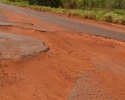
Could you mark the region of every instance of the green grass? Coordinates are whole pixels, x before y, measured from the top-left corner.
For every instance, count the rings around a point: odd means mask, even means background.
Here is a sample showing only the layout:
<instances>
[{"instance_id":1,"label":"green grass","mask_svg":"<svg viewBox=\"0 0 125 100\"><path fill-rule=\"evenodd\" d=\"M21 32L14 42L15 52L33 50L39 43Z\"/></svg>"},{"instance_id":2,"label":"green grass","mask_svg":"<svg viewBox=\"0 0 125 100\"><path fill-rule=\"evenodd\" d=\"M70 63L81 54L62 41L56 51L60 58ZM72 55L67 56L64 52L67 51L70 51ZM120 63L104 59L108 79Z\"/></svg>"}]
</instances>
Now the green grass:
<instances>
[{"instance_id":1,"label":"green grass","mask_svg":"<svg viewBox=\"0 0 125 100\"><path fill-rule=\"evenodd\" d=\"M28 5L30 4L26 1L20 2L10 2L7 0L0 0L0 2L6 3L7 4L16 5L22 7L30 8L31 9L38 10L44 12L51 12L59 14L64 15L71 17L74 17L86 19L97 20L104 21L112 23L121 24L125 25L125 10L121 9L117 9L110 11L108 11L104 9L96 9L90 10L74 9L74 10L59 8L54 8L42 6L34 5Z\"/></svg>"}]
</instances>

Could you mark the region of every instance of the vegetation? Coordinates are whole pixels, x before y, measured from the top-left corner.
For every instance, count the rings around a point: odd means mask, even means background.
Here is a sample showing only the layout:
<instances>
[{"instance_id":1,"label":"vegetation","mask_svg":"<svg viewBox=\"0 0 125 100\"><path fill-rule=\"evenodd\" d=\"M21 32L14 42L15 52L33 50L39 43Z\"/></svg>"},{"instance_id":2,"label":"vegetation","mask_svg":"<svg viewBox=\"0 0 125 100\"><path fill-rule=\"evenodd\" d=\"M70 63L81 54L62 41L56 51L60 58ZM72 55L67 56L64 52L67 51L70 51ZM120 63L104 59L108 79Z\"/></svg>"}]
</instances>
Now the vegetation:
<instances>
[{"instance_id":1,"label":"vegetation","mask_svg":"<svg viewBox=\"0 0 125 100\"><path fill-rule=\"evenodd\" d=\"M76 17L89 19L96 20L100 20L115 23L120 24L124 24L125 26L125 0L0 0L0 1L8 4L19 5L17 6L27 7L36 10L38 10L46 12L52 12L69 16L70 17Z\"/></svg>"}]
</instances>

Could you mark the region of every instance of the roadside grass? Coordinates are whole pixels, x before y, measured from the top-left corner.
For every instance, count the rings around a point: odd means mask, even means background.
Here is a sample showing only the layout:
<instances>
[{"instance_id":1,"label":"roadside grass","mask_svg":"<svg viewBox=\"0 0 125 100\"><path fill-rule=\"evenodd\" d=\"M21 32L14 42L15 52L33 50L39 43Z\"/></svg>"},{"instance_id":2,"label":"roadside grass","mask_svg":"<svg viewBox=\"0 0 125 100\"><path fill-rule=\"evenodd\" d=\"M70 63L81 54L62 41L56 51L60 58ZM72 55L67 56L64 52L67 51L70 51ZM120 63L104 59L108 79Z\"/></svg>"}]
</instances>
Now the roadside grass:
<instances>
[{"instance_id":1,"label":"roadside grass","mask_svg":"<svg viewBox=\"0 0 125 100\"><path fill-rule=\"evenodd\" d=\"M72 9L55 8L48 7L36 5L28 5L30 4L26 1L16 2L11 2L8 0L0 0L0 2L1 2L12 5L16 5L22 7L30 8L31 9L40 11L45 12L52 12L58 14L65 15L70 17L74 17L86 19L97 20L104 21L112 23L120 24L125 25L125 10L123 9L116 9L108 11L107 9L94 9L90 10L74 9L70 10Z\"/></svg>"}]
</instances>

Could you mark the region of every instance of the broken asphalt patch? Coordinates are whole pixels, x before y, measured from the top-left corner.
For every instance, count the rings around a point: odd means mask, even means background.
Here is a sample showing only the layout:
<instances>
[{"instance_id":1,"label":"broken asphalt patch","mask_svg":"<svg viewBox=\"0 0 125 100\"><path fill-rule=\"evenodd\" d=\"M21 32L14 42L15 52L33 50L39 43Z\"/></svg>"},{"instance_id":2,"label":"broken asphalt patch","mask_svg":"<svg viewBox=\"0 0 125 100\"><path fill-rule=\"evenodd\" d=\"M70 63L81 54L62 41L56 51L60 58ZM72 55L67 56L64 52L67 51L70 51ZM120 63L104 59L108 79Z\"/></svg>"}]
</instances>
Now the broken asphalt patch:
<instances>
[{"instance_id":1,"label":"broken asphalt patch","mask_svg":"<svg viewBox=\"0 0 125 100\"><path fill-rule=\"evenodd\" d=\"M10 33L0 32L0 60L5 60L3 59L11 60L20 59L26 56L34 56L40 54L41 52L45 52L50 48L46 46L45 46L44 42L43 42L40 40L32 37L20 35Z\"/></svg>"}]
</instances>

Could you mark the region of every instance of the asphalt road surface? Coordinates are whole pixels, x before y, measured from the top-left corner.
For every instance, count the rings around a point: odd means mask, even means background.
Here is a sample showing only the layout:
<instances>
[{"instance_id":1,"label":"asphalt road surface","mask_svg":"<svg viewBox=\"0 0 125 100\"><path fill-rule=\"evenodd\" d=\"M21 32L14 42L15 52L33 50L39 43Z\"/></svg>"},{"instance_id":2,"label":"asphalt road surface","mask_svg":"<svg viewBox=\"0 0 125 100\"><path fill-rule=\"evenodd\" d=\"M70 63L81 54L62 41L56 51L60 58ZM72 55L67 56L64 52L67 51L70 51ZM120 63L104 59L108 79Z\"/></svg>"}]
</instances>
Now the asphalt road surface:
<instances>
[{"instance_id":1,"label":"asphalt road surface","mask_svg":"<svg viewBox=\"0 0 125 100\"><path fill-rule=\"evenodd\" d=\"M40 12L38 12L22 8L13 6L0 3L0 8L5 10L9 12L10 13L15 12L26 15L33 17L33 18L38 20L42 22L43 21L51 24L51 25L55 24L59 27L63 27L62 30L63 31L68 31L66 30L70 31L85 32L89 34L91 34L104 37L110 38L122 41L125 41L125 32L120 32L106 29L95 26L90 25L85 23L82 23L77 21L71 20L68 18L66 18L59 16L52 15ZM26 19L23 17L17 16L19 17L24 20ZM30 21L29 22L33 24L35 23L31 21ZM0 18L2 16L1 14ZM47 26L50 27L52 26Z\"/></svg>"}]
</instances>

